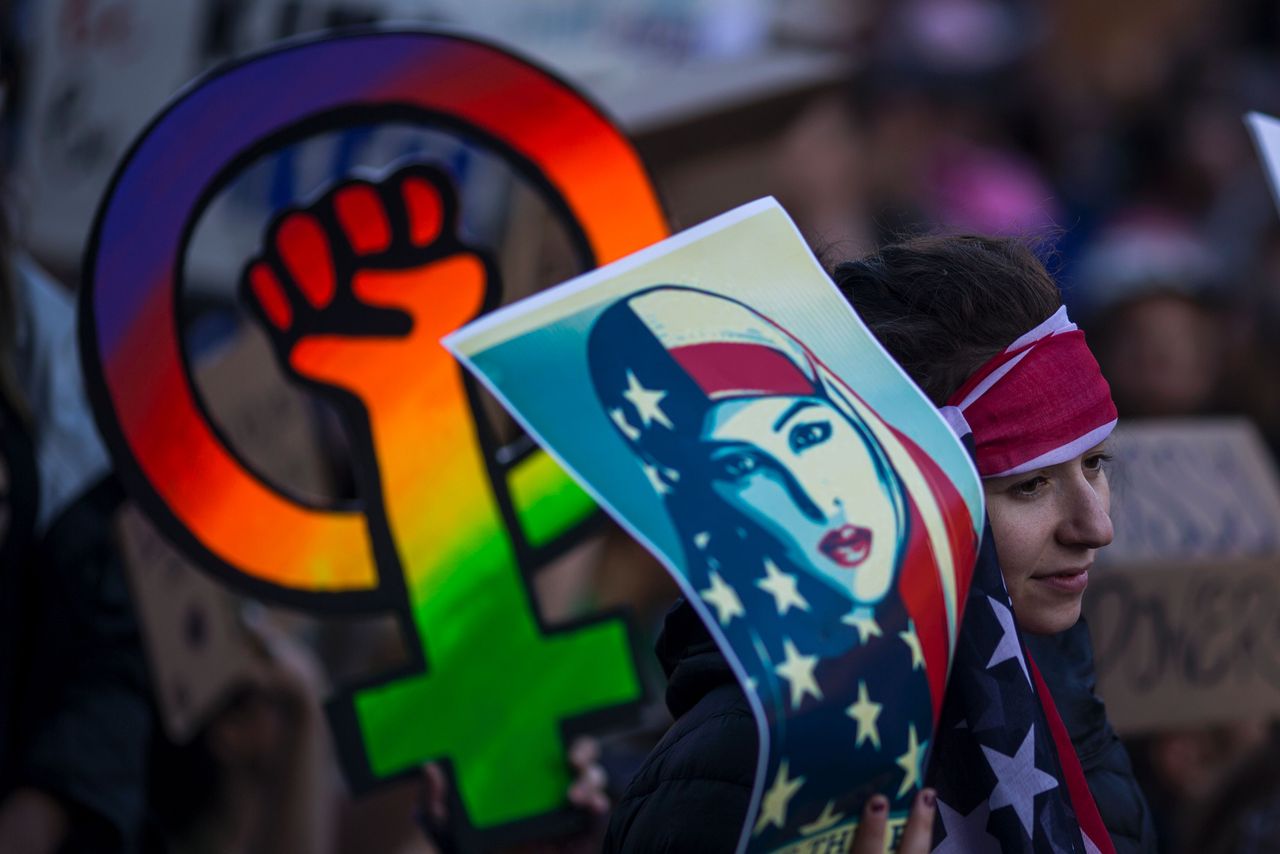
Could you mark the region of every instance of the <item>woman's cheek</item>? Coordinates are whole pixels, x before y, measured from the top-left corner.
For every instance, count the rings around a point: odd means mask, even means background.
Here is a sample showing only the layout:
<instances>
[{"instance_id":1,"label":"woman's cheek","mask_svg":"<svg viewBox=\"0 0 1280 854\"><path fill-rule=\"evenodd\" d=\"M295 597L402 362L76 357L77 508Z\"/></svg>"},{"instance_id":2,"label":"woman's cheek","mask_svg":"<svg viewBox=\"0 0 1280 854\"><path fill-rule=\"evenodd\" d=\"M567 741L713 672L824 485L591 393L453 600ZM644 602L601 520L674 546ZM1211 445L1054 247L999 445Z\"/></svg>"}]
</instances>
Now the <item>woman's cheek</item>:
<instances>
[{"instance_id":1,"label":"woman's cheek","mask_svg":"<svg viewBox=\"0 0 1280 854\"><path fill-rule=\"evenodd\" d=\"M1039 526L1034 508L1002 494L987 496L988 512L997 554L1006 585L1016 605L1024 581L1029 578L1035 567L1036 559L1040 551L1038 530Z\"/></svg>"},{"instance_id":2,"label":"woman's cheek","mask_svg":"<svg viewBox=\"0 0 1280 854\"><path fill-rule=\"evenodd\" d=\"M726 502L761 527L772 532L784 540L793 556L810 553L816 546L818 535L814 530L815 524L800 511L785 484L769 472L759 472L733 486L726 486L717 489Z\"/></svg>"},{"instance_id":3,"label":"woman's cheek","mask_svg":"<svg viewBox=\"0 0 1280 854\"><path fill-rule=\"evenodd\" d=\"M853 590L855 599L861 604L875 604L881 601L888 592L894 577L894 568L892 560L886 560L876 557L855 574L854 586Z\"/></svg>"}]
</instances>

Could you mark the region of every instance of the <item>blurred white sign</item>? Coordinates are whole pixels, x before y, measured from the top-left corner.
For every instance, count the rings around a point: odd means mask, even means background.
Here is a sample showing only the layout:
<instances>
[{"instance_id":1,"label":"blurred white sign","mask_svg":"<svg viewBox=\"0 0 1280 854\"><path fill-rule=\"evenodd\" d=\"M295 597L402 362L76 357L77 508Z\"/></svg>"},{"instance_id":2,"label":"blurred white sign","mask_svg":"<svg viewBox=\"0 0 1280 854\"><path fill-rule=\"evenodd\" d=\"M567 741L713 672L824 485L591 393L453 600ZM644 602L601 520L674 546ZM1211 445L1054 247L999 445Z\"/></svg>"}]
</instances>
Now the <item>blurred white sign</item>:
<instances>
[{"instance_id":1,"label":"blurred white sign","mask_svg":"<svg viewBox=\"0 0 1280 854\"><path fill-rule=\"evenodd\" d=\"M1116 460L1112 477L1112 517L1115 528L1114 543L1099 553L1099 562L1105 566L1143 562L1280 556L1280 483L1273 462L1255 427L1246 419L1206 418L1122 422L1113 439Z\"/></svg>"},{"instance_id":2,"label":"blurred white sign","mask_svg":"<svg viewBox=\"0 0 1280 854\"><path fill-rule=\"evenodd\" d=\"M30 31L26 33L28 63L22 132L17 151L15 183L23 216L19 231L38 253L67 265L77 263L92 219L111 172L133 138L171 94L190 76L202 4L145 0L50 0L31 4Z\"/></svg>"},{"instance_id":3,"label":"blurred white sign","mask_svg":"<svg viewBox=\"0 0 1280 854\"><path fill-rule=\"evenodd\" d=\"M39 258L61 272L78 267L98 204L114 169L135 137L179 88L220 61L235 58L291 36L362 24L444 25L467 29L531 55L584 88L632 133L643 133L844 76L848 57L806 50L766 50L776 4L769 0L620 0L610 4L570 0L42 0L30 3L25 102L13 182L22 214L21 235ZM423 145L398 135L353 133L314 141L306 150L269 157L210 206L189 255L187 274L195 292L232 288L246 248L272 213L358 167L377 168ZM444 161L457 157L461 142L442 146L439 138L428 142L431 155ZM470 186L484 177L472 169Z\"/></svg>"},{"instance_id":4,"label":"blurred white sign","mask_svg":"<svg viewBox=\"0 0 1280 854\"><path fill-rule=\"evenodd\" d=\"M26 47L25 102L15 164L14 186L22 215L20 234L37 255L61 270L78 265L97 207L112 173L135 138L181 86L217 62L240 55L296 33L376 20L379 16L360 0L89 0L42 0L30 4L29 30L21 34Z\"/></svg>"}]
</instances>

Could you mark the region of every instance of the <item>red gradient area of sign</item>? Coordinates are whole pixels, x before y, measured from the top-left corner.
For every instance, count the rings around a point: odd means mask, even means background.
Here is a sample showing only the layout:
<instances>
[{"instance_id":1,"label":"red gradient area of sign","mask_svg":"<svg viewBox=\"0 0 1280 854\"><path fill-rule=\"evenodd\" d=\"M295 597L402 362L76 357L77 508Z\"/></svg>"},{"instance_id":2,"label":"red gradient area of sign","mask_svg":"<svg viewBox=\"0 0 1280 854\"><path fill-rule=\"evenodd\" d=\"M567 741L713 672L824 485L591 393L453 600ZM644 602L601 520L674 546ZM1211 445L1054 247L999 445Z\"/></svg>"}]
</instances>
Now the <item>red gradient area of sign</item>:
<instances>
[{"instance_id":1,"label":"red gradient area of sign","mask_svg":"<svg viewBox=\"0 0 1280 854\"><path fill-rule=\"evenodd\" d=\"M251 267L248 275L250 287L270 322L279 329L285 329L291 324L293 315L292 308L275 274L265 262L257 262Z\"/></svg>"},{"instance_id":2,"label":"red gradient area of sign","mask_svg":"<svg viewBox=\"0 0 1280 854\"><path fill-rule=\"evenodd\" d=\"M327 237L320 223L310 213L296 212L288 215L281 223L276 242L281 255L281 260L308 301L316 308L324 308L331 302L336 292L336 285L333 268L329 261L331 253Z\"/></svg>"},{"instance_id":3,"label":"red gradient area of sign","mask_svg":"<svg viewBox=\"0 0 1280 854\"><path fill-rule=\"evenodd\" d=\"M401 189L409 228L410 240L416 246L425 247L431 244L438 236L443 223L443 212L439 196L429 184L419 178L409 178L403 182Z\"/></svg>"},{"instance_id":4,"label":"red gradient area of sign","mask_svg":"<svg viewBox=\"0 0 1280 854\"><path fill-rule=\"evenodd\" d=\"M912 537L899 582L899 590L916 625L916 631L925 659L935 721L940 714L951 657L951 641L947 623L945 601L947 595L943 589L937 569L941 564L938 555L933 554L927 537ZM951 481L932 459L907 435L889 426L921 471L935 496L944 520L956 575L954 588L962 598L969 587L973 570L973 558L978 546L967 505ZM910 509L912 530L924 530L924 524L913 502ZM957 605L957 614L962 606L962 600Z\"/></svg>"},{"instance_id":5,"label":"red gradient area of sign","mask_svg":"<svg viewBox=\"0 0 1280 854\"><path fill-rule=\"evenodd\" d=\"M382 82L374 99L396 102L430 102L431 107L456 117L499 138L534 165L564 199L583 230L600 266L666 237L666 220L636 151L606 118L574 91L514 57L486 45L450 43L442 46L435 61L412 69L402 68Z\"/></svg>"},{"instance_id":6,"label":"red gradient area of sign","mask_svg":"<svg viewBox=\"0 0 1280 854\"><path fill-rule=\"evenodd\" d=\"M383 206L372 186L361 184L353 184L342 188L335 193L333 203L335 214L355 253L359 255L373 254L385 251L390 246L391 234Z\"/></svg>"},{"instance_id":7,"label":"red gradient area of sign","mask_svg":"<svg viewBox=\"0 0 1280 854\"><path fill-rule=\"evenodd\" d=\"M188 529L220 545L223 555L247 574L289 588L326 592L373 589L378 581L363 513L350 511L318 510L284 499L259 480L250 477L239 462L227 454L191 394L191 388L181 368L174 324L163 321L173 316L172 288L156 287L131 326L146 333L125 335L119 357L106 366L122 428L145 453L137 456L145 475ZM156 367L146 383L132 382L126 366L150 363ZM294 548L296 541L308 542L308 560L299 560Z\"/></svg>"}]
</instances>

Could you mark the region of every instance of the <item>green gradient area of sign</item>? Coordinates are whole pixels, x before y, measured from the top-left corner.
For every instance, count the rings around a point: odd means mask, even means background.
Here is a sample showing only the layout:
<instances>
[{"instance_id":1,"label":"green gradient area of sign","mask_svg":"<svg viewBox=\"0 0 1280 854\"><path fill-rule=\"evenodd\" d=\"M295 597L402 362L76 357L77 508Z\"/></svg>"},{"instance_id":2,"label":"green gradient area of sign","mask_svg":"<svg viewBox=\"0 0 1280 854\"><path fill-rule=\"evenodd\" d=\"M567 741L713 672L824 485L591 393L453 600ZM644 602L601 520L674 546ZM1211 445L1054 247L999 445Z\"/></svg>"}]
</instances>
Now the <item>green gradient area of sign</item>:
<instances>
[{"instance_id":1,"label":"green gradient area of sign","mask_svg":"<svg viewBox=\"0 0 1280 854\"><path fill-rule=\"evenodd\" d=\"M376 777L391 777L433 760L449 760L471 824L486 829L563 808L571 778L561 727L566 719L635 701L642 693L625 624L619 619L604 620L560 632L544 632L537 623L516 553L496 502L474 509L474 517L453 543L441 544L432 559L453 564L413 574L434 579L430 586L409 585L412 613L427 664L427 672L361 691L354 702L370 768ZM510 489L520 525L536 545L570 534L595 509L589 497L540 450L522 462L512 474Z\"/></svg>"},{"instance_id":2,"label":"green gradient area of sign","mask_svg":"<svg viewBox=\"0 0 1280 854\"><path fill-rule=\"evenodd\" d=\"M539 450L525 457L511 469L508 479L511 500L527 542L534 548L545 546L590 517L597 509L594 501L577 483L568 476L549 454Z\"/></svg>"}]
</instances>

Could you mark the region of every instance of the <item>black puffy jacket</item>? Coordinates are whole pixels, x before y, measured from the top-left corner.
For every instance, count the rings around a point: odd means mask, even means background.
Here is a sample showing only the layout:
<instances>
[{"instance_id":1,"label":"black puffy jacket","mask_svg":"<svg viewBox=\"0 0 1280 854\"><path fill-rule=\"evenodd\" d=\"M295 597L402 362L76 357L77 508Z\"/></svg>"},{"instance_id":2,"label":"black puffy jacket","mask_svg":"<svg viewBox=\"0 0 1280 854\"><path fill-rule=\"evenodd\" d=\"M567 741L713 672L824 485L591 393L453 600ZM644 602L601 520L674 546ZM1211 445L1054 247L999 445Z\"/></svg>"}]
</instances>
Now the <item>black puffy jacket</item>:
<instances>
[{"instance_id":1,"label":"black puffy jacket","mask_svg":"<svg viewBox=\"0 0 1280 854\"><path fill-rule=\"evenodd\" d=\"M648 757L614 809L603 848L604 852L733 852L745 820L754 778L758 745L756 727L749 706L728 665L692 608L683 601L669 613L656 650L669 679L666 700L675 722ZM1103 705L1094 695L1094 668L1087 626L1083 621L1067 633L1032 640L1032 652L1069 732L1101 814L1119 854L1150 854L1157 849L1150 812L1134 778L1128 757L1106 719Z\"/></svg>"},{"instance_id":2,"label":"black puffy jacket","mask_svg":"<svg viewBox=\"0 0 1280 854\"><path fill-rule=\"evenodd\" d=\"M733 852L745 821L756 770L758 738L753 714L729 666L691 607L683 602L669 613L657 644L657 654L669 681L665 699L675 722L647 758L613 810L603 850L607 852Z\"/></svg>"},{"instance_id":3,"label":"black puffy jacket","mask_svg":"<svg viewBox=\"0 0 1280 854\"><path fill-rule=\"evenodd\" d=\"M1148 854L1156 851L1156 837L1151 811L1136 781L1128 754L1107 719L1104 703L1095 695L1096 677L1091 639L1086 621L1082 618L1066 632L1051 636L1025 635L1024 640L1048 687L1069 734L1102 819L1110 835L1117 854Z\"/></svg>"}]
</instances>

